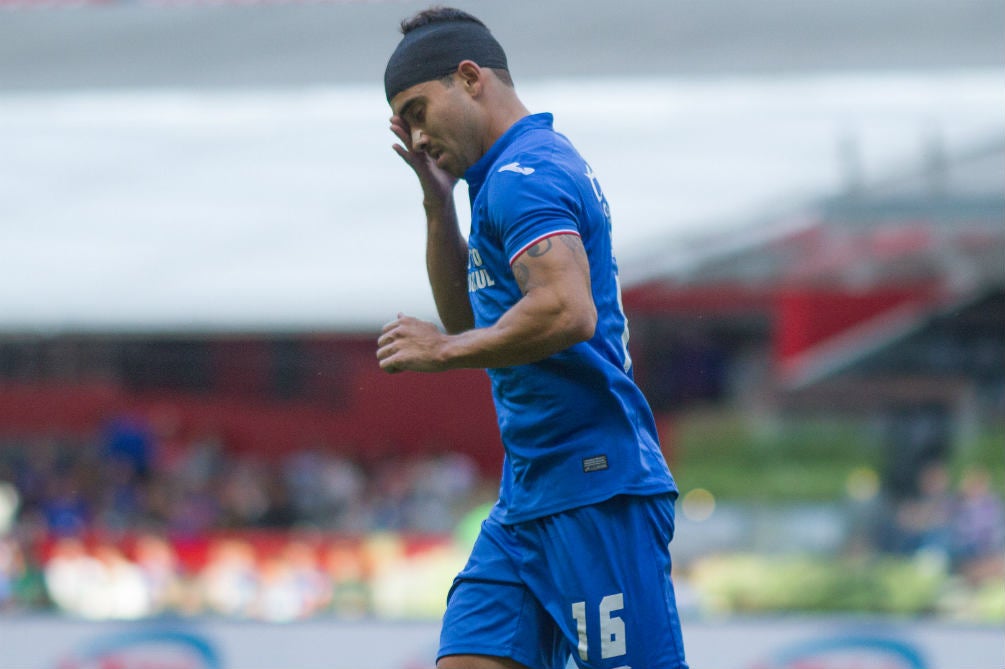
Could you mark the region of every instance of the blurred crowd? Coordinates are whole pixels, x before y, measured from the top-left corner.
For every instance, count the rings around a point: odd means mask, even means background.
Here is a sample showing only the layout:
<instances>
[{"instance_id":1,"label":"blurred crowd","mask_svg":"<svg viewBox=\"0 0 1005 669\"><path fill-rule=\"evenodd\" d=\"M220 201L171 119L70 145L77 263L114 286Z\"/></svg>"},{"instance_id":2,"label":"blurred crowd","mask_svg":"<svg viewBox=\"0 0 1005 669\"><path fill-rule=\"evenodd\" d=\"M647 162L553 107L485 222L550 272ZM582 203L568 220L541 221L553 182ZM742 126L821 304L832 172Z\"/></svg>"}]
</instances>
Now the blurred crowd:
<instances>
[{"instance_id":1,"label":"blurred crowd","mask_svg":"<svg viewBox=\"0 0 1005 669\"><path fill-rule=\"evenodd\" d=\"M962 472L956 486L949 467L944 462L934 461L922 468L917 477L916 492L889 505L882 522L878 524L875 540L876 548L886 552L909 555L926 554L945 561L949 569L975 583L992 578L1000 580L1005 577L1005 504L993 489L990 471L975 465Z\"/></svg>"},{"instance_id":2,"label":"blurred crowd","mask_svg":"<svg viewBox=\"0 0 1005 669\"><path fill-rule=\"evenodd\" d=\"M459 525L481 513L495 497L497 481L482 476L471 458L446 448L430 448L421 453L368 456L347 448L311 447L269 458L235 451L212 433L185 439L155 439L144 423L125 417L110 423L106 432L87 440L54 437L0 438L0 612L53 608L89 619L133 619L156 615L215 615L282 622L323 614L346 616L392 615L405 604L387 600L415 595L416 585L403 586L402 573L417 574L416 553L448 559L426 565L437 577L452 578ZM905 556L936 555L953 575L976 585L1005 579L1005 508L987 470L974 467L955 477L944 463L935 462L921 471L915 493L896 500L882 499L866 550ZM442 588L434 587L435 602L422 611L441 605ZM380 595L380 582L391 583Z\"/></svg>"},{"instance_id":3,"label":"blurred crowd","mask_svg":"<svg viewBox=\"0 0 1005 669\"><path fill-rule=\"evenodd\" d=\"M171 535L199 535L214 529L307 527L342 532L385 530L424 532L449 532L468 500L483 483L474 460L454 450L432 447L423 453L388 452L381 458L370 457L365 464L349 449L314 447L284 452L271 458L231 450L213 433L186 439L155 439L150 428L141 420L125 417L111 422L104 434L92 439L22 438L0 444L0 480L10 481L19 493L19 522L42 525L55 535L75 535L87 530L112 531L151 527Z\"/></svg>"},{"instance_id":4,"label":"blurred crowd","mask_svg":"<svg viewBox=\"0 0 1005 669\"><path fill-rule=\"evenodd\" d=\"M0 610L54 607L90 618L136 618L167 611L188 614L214 614L275 620L295 619L327 610L360 615L370 611L367 590L374 570L392 554L401 555L410 536L450 538L461 519L473 508L494 498L496 482L482 477L473 459L447 448L361 460L341 449L316 446L270 458L233 452L215 434L156 443L144 422L121 417L92 440L46 437L0 439ZM373 541L373 537L396 537L395 541Z\"/></svg>"},{"instance_id":5,"label":"blurred crowd","mask_svg":"<svg viewBox=\"0 0 1005 669\"><path fill-rule=\"evenodd\" d=\"M376 582L393 569L407 569L406 553L417 546L400 535L376 533L360 539L330 540L289 536L262 543L252 535L212 536L199 546L197 561L186 561L181 554L192 550L158 534L142 533L125 540L86 540L75 537L56 537L47 548L40 549L41 561L30 558L27 545L11 538L0 539L0 610L23 610L54 608L78 617L94 620L131 620L166 614L188 616L220 615L229 618L289 622L327 613L345 617L364 617L388 612L376 599ZM418 544L426 552L446 546L446 538Z\"/></svg>"}]
</instances>

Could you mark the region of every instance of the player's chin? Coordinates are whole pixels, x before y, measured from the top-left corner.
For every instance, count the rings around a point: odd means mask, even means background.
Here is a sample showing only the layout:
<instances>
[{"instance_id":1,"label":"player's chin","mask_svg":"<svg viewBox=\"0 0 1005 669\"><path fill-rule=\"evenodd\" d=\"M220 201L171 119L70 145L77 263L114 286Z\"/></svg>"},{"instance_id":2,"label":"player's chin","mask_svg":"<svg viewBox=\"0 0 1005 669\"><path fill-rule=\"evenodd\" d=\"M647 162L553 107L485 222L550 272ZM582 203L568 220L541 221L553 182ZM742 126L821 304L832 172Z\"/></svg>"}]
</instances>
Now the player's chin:
<instances>
[{"instance_id":1,"label":"player's chin","mask_svg":"<svg viewBox=\"0 0 1005 669\"><path fill-rule=\"evenodd\" d=\"M435 166L453 177L459 179L463 177L466 170L458 166L458 164L454 161L450 160L449 154L443 153L434 162Z\"/></svg>"}]
</instances>

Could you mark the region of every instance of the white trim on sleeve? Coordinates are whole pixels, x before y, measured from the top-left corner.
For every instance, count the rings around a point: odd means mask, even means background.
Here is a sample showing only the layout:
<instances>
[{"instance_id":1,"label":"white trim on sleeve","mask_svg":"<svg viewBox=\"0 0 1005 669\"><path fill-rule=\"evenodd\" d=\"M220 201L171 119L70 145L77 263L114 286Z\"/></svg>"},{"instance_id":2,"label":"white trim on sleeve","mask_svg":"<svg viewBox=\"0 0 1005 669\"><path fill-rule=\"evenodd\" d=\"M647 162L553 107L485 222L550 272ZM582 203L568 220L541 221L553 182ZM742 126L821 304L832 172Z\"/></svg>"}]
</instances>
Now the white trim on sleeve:
<instances>
[{"instance_id":1,"label":"white trim on sleeve","mask_svg":"<svg viewBox=\"0 0 1005 669\"><path fill-rule=\"evenodd\" d=\"M579 231L575 229L561 229L548 232L536 238L522 246L519 250L512 255L509 260L509 264L512 266L516 259L531 247L544 240L545 239L555 236L569 234L582 238Z\"/></svg>"}]
</instances>

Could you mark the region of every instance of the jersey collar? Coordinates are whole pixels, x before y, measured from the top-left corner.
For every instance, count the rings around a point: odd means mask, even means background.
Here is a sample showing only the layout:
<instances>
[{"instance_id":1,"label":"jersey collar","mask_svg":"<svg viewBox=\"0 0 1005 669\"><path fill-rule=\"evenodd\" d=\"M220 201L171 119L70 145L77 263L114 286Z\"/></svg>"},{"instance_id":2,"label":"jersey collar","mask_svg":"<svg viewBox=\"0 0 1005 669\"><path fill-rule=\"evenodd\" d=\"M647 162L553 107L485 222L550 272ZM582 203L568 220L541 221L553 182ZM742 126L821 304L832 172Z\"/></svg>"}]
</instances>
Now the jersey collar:
<instances>
[{"instance_id":1,"label":"jersey collar","mask_svg":"<svg viewBox=\"0 0 1005 669\"><path fill-rule=\"evenodd\" d=\"M540 113L526 116L515 123L500 137L496 140L486 153L473 165L466 171L463 177L470 187L478 188L484 181L492 166L507 147L511 145L518 137L531 130L538 129L551 129L553 125L553 115L549 113Z\"/></svg>"}]
</instances>

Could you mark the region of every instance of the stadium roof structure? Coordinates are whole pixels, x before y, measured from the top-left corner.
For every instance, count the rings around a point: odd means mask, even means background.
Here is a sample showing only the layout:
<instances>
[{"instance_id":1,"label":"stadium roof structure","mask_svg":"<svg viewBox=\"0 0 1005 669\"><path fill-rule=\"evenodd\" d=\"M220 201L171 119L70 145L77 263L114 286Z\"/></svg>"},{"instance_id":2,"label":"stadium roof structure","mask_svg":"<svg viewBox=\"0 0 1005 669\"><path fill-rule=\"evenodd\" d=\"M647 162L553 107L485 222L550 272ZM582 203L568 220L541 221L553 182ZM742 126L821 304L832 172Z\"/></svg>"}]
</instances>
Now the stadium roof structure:
<instances>
[{"instance_id":1,"label":"stadium roof structure","mask_svg":"<svg viewBox=\"0 0 1005 669\"><path fill-rule=\"evenodd\" d=\"M399 310L432 319L434 313L423 266L424 229L416 181L390 148L385 106L379 89L339 87L301 91L202 92L176 91L85 92L7 95L0 106L0 221L0 330L281 330L378 328ZM531 108L554 111L557 128L571 136L599 175L614 211L616 246L627 286L674 266L691 267L702 258L702 243L750 245L771 231L758 218L767 211L803 211L800 205L845 188L851 178L840 147L852 140L860 147L854 178L866 183L918 161L932 132L950 156L1004 134L1000 114L1005 102L997 71L932 75L835 76L786 79L600 81L530 84L521 89ZM853 200L833 200L830 211L848 210Z\"/></svg>"},{"instance_id":2,"label":"stadium roof structure","mask_svg":"<svg viewBox=\"0 0 1005 669\"><path fill-rule=\"evenodd\" d=\"M395 20L429 3L406 0L332 0L320 3L97 2L68 10L26 0L5 3L0 43L0 332L374 330L399 311L434 318L423 265L423 227L416 181L391 150L380 72L395 39ZM507 45L521 95L533 111L554 111L557 128L572 138L601 179L614 211L616 248L627 286L669 269L695 267L708 249L754 244L774 232L778 211L798 212L853 183L867 186L922 159L933 135L952 157L1004 134L1000 20L1005 8L996 0L978 0L966 11L937 0L830 0L802 8L780 0L761 3L756 14L738 0L704 4L673 0L640 0L631 10L603 0L488 3L457 0L486 20Z\"/></svg>"},{"instance_id":3,"label":"stadium roof structure","mask_svg":"<svg viewBox=\"0 0 1005 669\"><path fill-rule=\"evenodd\" d=\"M795 211L762 219L737 239L711 237L688 265L655 269L648 278L631 285L624 300L637 309L650 312L692 310L699 318L703 309L738 312L758 311L772 315L778 377L784 387L799 388L818 381L924 325L938 314L950 312L1005 287L1005 137L999 137L959 155L947 155L944 145L935 140L917 166L867 186L852 178L845 192L820 199Z\"/></svg>"}]
</instances>

